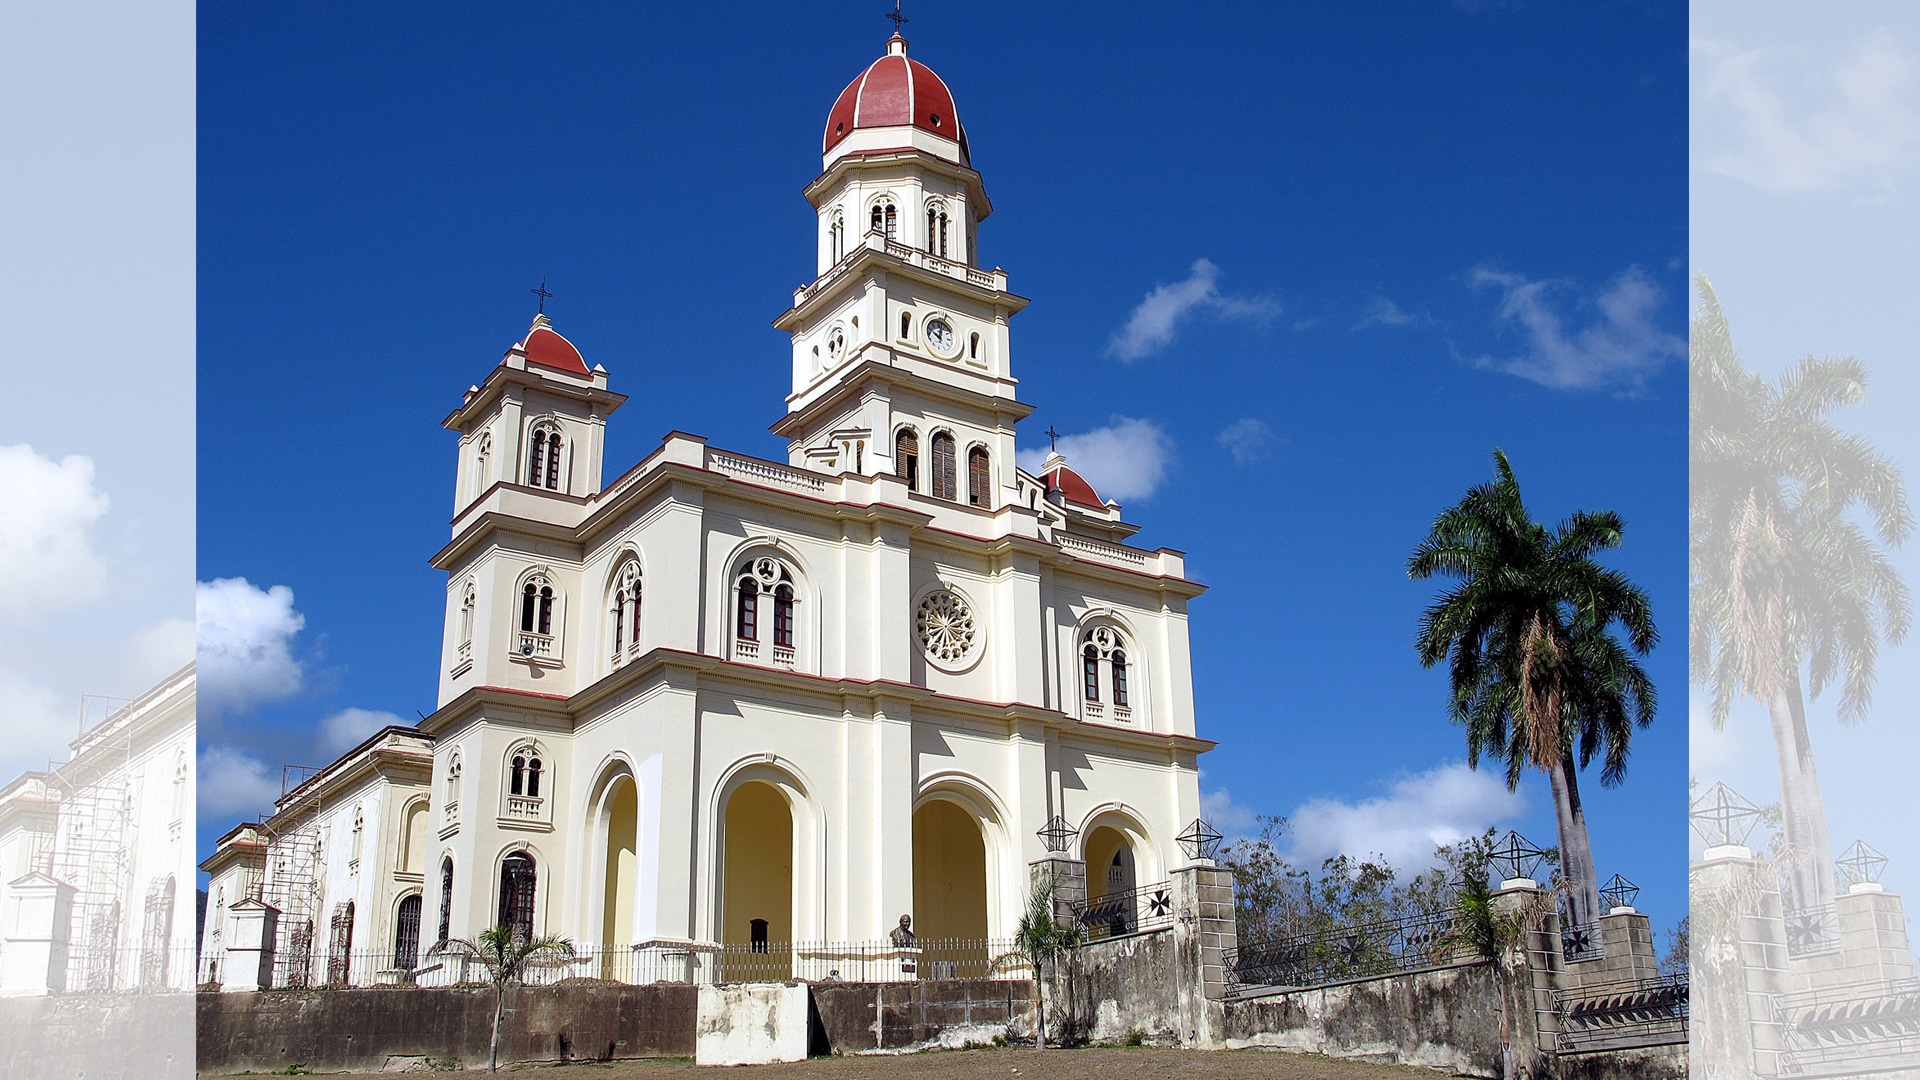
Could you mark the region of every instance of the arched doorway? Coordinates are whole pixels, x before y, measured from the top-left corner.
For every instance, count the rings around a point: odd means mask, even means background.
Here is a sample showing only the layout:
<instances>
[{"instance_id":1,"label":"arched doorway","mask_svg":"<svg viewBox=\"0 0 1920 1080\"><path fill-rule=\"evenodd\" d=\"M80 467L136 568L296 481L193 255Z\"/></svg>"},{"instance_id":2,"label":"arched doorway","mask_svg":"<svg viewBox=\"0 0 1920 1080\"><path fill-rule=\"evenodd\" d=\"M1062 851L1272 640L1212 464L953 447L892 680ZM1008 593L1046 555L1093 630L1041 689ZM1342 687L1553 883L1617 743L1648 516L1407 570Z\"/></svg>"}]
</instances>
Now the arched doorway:
<instances>
[{"instance_id":1,"label":"arched doorway","mask_svg":"<svg viewBox=\"0 0 1920 1080\"><path fill-rule=\"evenodd\" d=\"M1132 932L1135 928L1135 906L1130 895L1138 884L1136 855L1130 840L1124 832L1110 825L1103 825L1089 831L1085 844L1088 903L1086 930L1094 936L1110 936Z\"/></svg>"},{"instance_id":2,"label":"arched doorway","mask_svg":"<svg viewBox=\"0 0 1920 1080\"><path fill-rule=\"evenodd\" d=\"M987 974L988 901L986 846L981 826L970 809L947 799L932 799L919 808L913 817L913 928L923 950L922 962L929 977L979 977Z\"/></svg>"},{"instance_id":3,"label":"arched doorway","mask_svg":"<svg viewBox=\"0 0 1920 1080\"><path fill-rule=\"evenodd\" d=\"M601 944L605 947L602 977L612 979L625 973L617 967L617 960L634 939L634 904L637 881L638 795L634 780L628 776L619 776L610 783L605 797L603 815L605 824L604 879Z\"/></svg>"},{"instance_id":4,"label":"arched doorway","mask_svg":"<svg viewBox=\"0 0 1920 1080\"><path fill-rule=\"evenodd\" d=\"M792 811L784 794L769 782L750 781L739 786L728 799L723 826L724 861L723 865L722 944L728 947L722 975L727 982L789 979L792 970L789 946L793 938L793 866L794 832Z\"/></svg>"},{"instance_id":5,"label":"arched doorway","mask_svg":"<svg viewBox=\"0 0 1920 1080\"><path fill-rule=\"evenodd\" d=\"M537 868L533 856L525 851L517 851L503 859L501 871L497 926L509 927L530 941L534 936L534 910L537 882Z\"/></svg>"}]
</instances>

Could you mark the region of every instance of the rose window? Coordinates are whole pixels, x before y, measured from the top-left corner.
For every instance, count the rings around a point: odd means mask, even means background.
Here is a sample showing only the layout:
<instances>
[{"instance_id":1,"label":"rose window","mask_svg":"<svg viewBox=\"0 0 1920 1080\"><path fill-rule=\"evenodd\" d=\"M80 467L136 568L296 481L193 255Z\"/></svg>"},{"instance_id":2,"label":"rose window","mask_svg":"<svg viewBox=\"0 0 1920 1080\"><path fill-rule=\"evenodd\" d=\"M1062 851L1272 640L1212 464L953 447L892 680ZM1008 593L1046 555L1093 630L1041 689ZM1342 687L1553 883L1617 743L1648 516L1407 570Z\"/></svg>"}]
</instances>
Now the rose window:
<instances>
[{"instance_id":1,"label":"rose window","mask_svg":"<svg viewBox=\"0 0 1920 1080\"><path fill-rule=\"evenodd\" d=\"M974 615L965 600L954 592L943 589L929 594L920 603L915 622L920 647L933 660L950 663L964 658L971 652L976 634Z\"/></svg>"}]
</instances>

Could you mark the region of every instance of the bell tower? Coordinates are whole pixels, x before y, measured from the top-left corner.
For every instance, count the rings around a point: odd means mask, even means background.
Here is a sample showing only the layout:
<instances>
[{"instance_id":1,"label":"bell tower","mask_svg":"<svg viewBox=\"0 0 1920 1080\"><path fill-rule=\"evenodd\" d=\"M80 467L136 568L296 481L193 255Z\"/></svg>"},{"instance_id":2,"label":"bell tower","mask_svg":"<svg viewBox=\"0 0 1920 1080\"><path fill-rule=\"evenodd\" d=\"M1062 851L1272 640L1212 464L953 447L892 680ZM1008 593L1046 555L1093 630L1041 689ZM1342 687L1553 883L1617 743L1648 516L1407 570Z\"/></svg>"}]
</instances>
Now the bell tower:
<instances>
[{"instance_id":1,"label":"bell tower","mask_svg":"<svg viewBox=\"0 0 1920 1080\"><path fill-rule=\"evenodd\" d=\"M792 339L792 385L787 416L772 429L789 439L791 463L831 471L908 473L904 447L932 456L942 436L951 455L969 461L975 447L986 454L996 490L1012 482L1013 425L1031 410L1016 400L1007 324L1028 301L1008 291L1005 271L978 267L978 226L992 211L980 174L971 167L970 148L950 89L930 68L908 57L908 41L895 32L883 54L842 91L829 113L823 137L821 173L803 192L816 213L817 279L794 292L794 304L774 322ZM927 493L981 505L977 495L950 485ZM988 509L1003 500L989 495Z\"/></svg>"}]
</instances>

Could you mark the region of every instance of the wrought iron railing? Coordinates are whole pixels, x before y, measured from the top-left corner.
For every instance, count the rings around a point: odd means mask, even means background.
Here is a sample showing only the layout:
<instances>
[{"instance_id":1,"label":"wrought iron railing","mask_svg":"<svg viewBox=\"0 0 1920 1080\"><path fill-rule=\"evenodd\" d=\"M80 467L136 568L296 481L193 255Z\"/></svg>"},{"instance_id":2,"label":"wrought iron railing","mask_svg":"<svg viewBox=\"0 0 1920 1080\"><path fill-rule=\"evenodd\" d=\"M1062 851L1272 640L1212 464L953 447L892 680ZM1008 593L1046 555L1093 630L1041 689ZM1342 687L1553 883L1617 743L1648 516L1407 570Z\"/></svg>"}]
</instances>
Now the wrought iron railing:
<instances>
[{"instance_id":1,"label":"wrought iron railing","mask_svg":"<svg viewBox=\"0 0 1920 1080\"><path fill-rule=\"evenodd\" d=\"M1452 960L1446 943L1455 917L1443 910L1377 922L1298 934L1266 942L1244 943L1223 956L1230 986L1241 989L1258 986L1301 988L1443 966Z\"/></svg>"},{"instance_id":2,"label":"wrought iron railing","mask_svg":"<svg viewBox=\"0 0 1920 1080\"><path fill-rule=\"evenodd\" d=\"M1788 955L1793 956L1808 956L1837 951L1840 947L1837 912L1834 903L1815 907L1786 911L1784 920Z\"/></svg>"},{"instance_id":3,"label":"wrought iron railing","mask_svg":"<svg viewBox=\"0 0 1920 1080\"><path fill-rule=\"evenodd\" d=\"M1920 1067L1920 984L1910 980L1896 983L1821 989L1783 994L1774 999L1775 1011L1787 1045L1780 1057L1780 1075L1796 1077L1850 1076L1871 1073L1909 1072Z\"/></svg>"},{"instance_id":4,"label":"wrought iron railing","mask_svg":"<svg viewBox=\"0 0 1920 1080\"><path fill-rule=\"evenodd\" d=\"M1555 994L1554 1001L1559 1018L1558 1052L1563 1054L1684 1043L1688 1040L1689 1008L1689 980L1686 971L1656 978L1588 986Z\"/></svg>"},{"instance_id":5,"label":"wrought iron railing","mask_svg":"<svg viewBox=\"0 0 1920 1080\"><path fill-rule=\"evenodd\" d=\"M1112 892L1075 902L1071 907L1086 939L1096 940L1170 928L1174 923L1173 899L1170 881Z\"/></svg>"},{"instance_id":6,"label":"wrought iron railing","mask_svg":"<svg viewBox=\"0 0 1920 1080\"><path fill-rule=\"evenodd\" d=\"M1572 922L1563 913L1561 925L1561 941L1563 958L1570 963L1599 958L1603 953L1603 937L1599 923L1580 924Z\"/></svg>"}]
</instances>

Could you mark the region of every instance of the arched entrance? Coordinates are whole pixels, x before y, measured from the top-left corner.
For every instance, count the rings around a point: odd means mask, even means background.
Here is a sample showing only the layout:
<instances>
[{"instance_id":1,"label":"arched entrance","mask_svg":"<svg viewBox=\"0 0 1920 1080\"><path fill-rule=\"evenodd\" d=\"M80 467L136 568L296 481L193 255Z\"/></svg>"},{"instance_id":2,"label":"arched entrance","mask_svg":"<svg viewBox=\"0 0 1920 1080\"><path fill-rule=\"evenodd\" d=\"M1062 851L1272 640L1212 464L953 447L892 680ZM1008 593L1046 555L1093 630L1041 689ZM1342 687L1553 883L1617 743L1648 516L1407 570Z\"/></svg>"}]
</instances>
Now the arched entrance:
<instances>
[{"instance_id":1,"label":"arched entrance","mask_svg":"<svg viewBox=\"0 0 1920 1080\"><path fill-rule=\"evenodd\" d=\"M633 944L634 935L633 915L638 871L637 850L639 809L637 788L631 776L619 776L609 784L603 804L603 818L605 827L604 872L601 943L605 948L603 977L611 979L621 975L615 965L623 947Z\"/></svg>"},{"instance_id":2,"label":"arched entrance","mask_svg":"<svg viewBox=\"0 0 1920 1080\"><path fill-rule=\"evenodd\" d=\"M794 827L792 811L783 793L769 782L748 781L734 790L727 802L723 830L722 944L728 947L721 977L728 981L751 981L790 978L792 967L788 947L793 940Z\"/></svg>"},{"instance_id":3,"label":"arched entrance","mask_svg":"<svg viewBox=\"0 0 1920 1080\"><path fill-rule=\"evenodd\" d=\"M923 950L922 962L929 977L977 977L987 975L988 897L986 844L981 826L969 809L948 799L932 799L919 808L913 816L913 928Z\"/></svg>"},{"instance_id":4,"label":"arched entrance","mask_svg":"<svg viewBox=\"0 0 1920 1080\"><path fill-rule=\"evenodd\" d=\"M1129 836L1112 825L1102 825L1088 832L1085 845L1088 902L1086 930L1095 937L1111 936L1132 932L1136 927L1135 906L1130 895L1138 884L1137 857Z\"/></svg>"}]
</instances>

